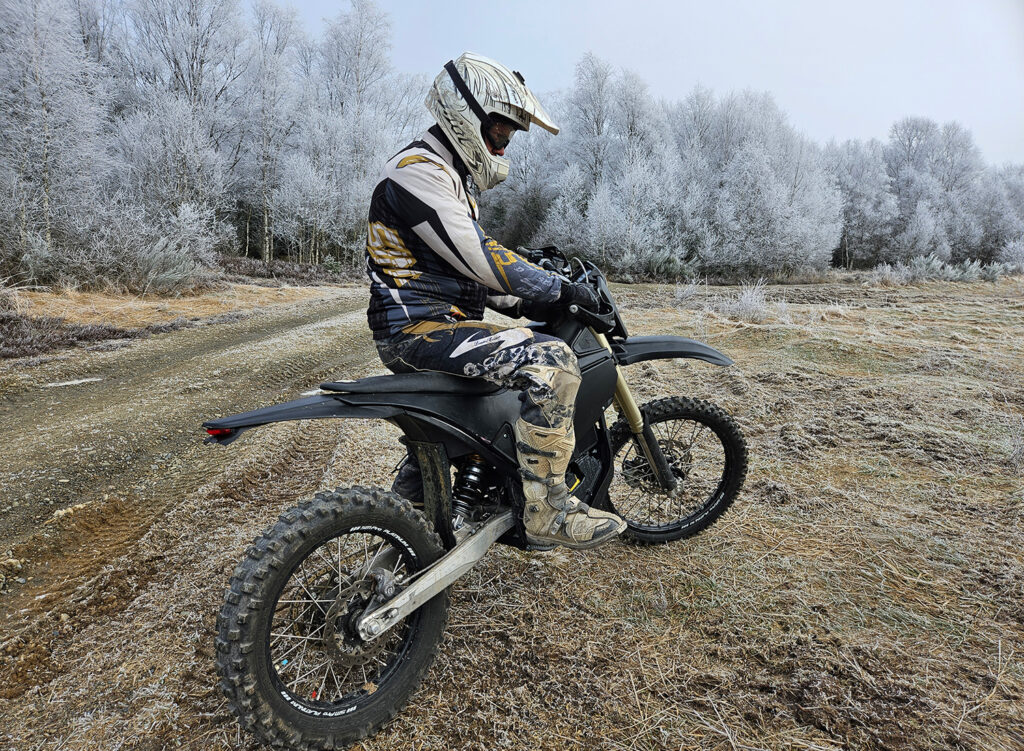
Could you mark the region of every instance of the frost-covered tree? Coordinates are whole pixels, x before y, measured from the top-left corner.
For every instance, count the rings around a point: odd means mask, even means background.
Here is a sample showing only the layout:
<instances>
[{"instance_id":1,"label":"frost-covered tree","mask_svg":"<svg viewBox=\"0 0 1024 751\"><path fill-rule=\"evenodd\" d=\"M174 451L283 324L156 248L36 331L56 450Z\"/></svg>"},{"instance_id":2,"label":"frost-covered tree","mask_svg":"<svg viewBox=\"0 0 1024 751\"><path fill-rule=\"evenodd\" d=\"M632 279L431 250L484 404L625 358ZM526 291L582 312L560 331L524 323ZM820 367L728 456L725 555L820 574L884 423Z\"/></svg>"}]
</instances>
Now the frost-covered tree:
<instances>
[{"instance_id":1,"label":"frost-covered tree","mask_svg":"<svg viewBox=\"0 0 1024 751\"><path fill-rule=\"evenodd\" d=\"M110 63L111 46L120 8L120 0L68 0L77 28L90 60L98 64Z\"/></svg>"},{"instance_id":2,"label":"frost-covered tree","mask_svg":"<svg viewBox=\"0 0 1024 751\"><path fill-rule=\"evenodd\" d=\"M421 99L426 83L422 78L399 75L392 68L388 54L390 47L390 23L380 8L368 0L356 0L349 10L332 18L322 38L310 44L297 44L295 57L299 91L293 153L283 158L288 164L280 194L288 197L288 206L325 206L319 217L286 222L290 231L282 236L296 250L317 258L327 251L352 266L361 262L365 231L365 219L370 197L386 158L427 125L427 115ZM304 187L294 179L310 170L317 176ZM307 195L314 185L327 187L317 196Z\"/></svg>"},{"instance_id":3,"label":"frost-covered tree","mask_svg":"<svg viewBox=\"0 0 1024 751\"><path fill-rule=\"evenodd\" d=\"M733 153L724 170L715 208L715 218L719 235L724 240L716 247L708 249L701 260L705 268L723 270L744 274L757 274L782 262L788 255L784 239L788 216L785 187L773 169L762 145L754 141L749 141Z\"/></svg>"},{"instance_id":4,"label":"frost-covered tree","mask_svg":"<svg viewBox=\"0 0 1024 751\"><path fill-rule=\"evenodd\" d=\"M612 143L609 133L610 123L613 113L615 91L612 66L588 52L575 67L575 84L568 98L567 118L564 128L568 148L575 162L587 177L591 189L596 187L610 166Z\"/></svg>"},{"instance_id":5,"label":"frost-covered tree","mask_svg":"<svg viewBox=\"0 0 1024 751\"><path fill-rule=\"evenodd\" d=\"M840 224L839 195L828 179L820 149L792 129L769 95L744 92L717 100L706 90L697 88L683 103L669 108L669 120L680 160L675 170L673 232L689 258L697 261L707 273L729 272L749 275L783 273L800 268L823 268L838 240Z\"/></svg>"},{"instance_id":6,"label":"frost-covered tree","mask_svg":"<svg viewBox=\"0 0 1024 751\"><path fill-rule=\"evenodd\" d=\"M252 57L244 78L244 87L249 93L244 106L248 123L239 166L239 194L245 207L245 251L248 255L250 245L251 207L255 207L260 231L259 254L265 262L273 258L273 224L275 217L274 194L280 184L280 169L289 138L296 126L295 100L296 88L291 75L292 54L299 34L294 11L282 9L266 0L257 0L253 6L253 23L251 29Z\"/></svg>"},{"instance_id":7,"label":"frost-covered tree","mask_svg":"<svg viewBox=\"0 0 1024 751\"><path fill-rule=\"evenodd\" d=\"M174 112L179 121L166 123L170 136L157 138L147 149L150 153L163 144L172 148L164 154L159 172L148 176L159 184L163 205L150 205L153 212L168 211L185 202L225 210L227 198L223 190L234 174L248 122L242 115L247 92L241 83L250 61L238 0L131 0L127 8L127 32L124 63L138 92L133 114L143 119ZM176 191L168 202L166 197L168 185ZM209 169L195 170L198 163L209 165ZM188 142L186 150L172 147Z\"/></svg>"},{"instance_id":8,"label":"frost-covered tree","mask_svg":"<svg viewBox=\"0 0 1024 751\"><path fill-rule=\"evenodd\" d=\"M839 246L832 258L836 264L847 268L875 266L884 259L886 246L891 237L897 213L896 198L891 192L881 143L873 139L866 143L854 140L847 141L840 145L830 144L825 151L826 165L840 192L842 199L843 223Z\"/></svg>"},{"instance_id":9,"label":"frost-covered tree","mask_svg":"<svg viewBox=\"0 0 1024 751\"><path fill-rule=\"evenodd\" d=\"M103 89L98 69L88 60L68 6L58 0L0 1L0 78L4 83L0 90L0 177L3 261L7 273L26 273L37 280L60 272L61 263L88 257L89 251L81 245L102 196L101 186L110 169L103 142L102 112L97 103Z\"/></svg>"},{"instance_id":10,"label":"frost-covered tree","mask_svg":"<svg viewBox=\"0 0 1024 751\"><path fill-rule=\"evenodd\" d=\"M326 240L324 225L336 200L333 195L333 187L328 183L324 173L316 167L305 153L295 150L282 158L280 181L274 192L273 201L277 211L277 218L274 226L276 236L283 240L293 250L293 254L299 262L320 263L325 256Z\"/></svg>"},{"instance_id":11,"label":"frost-covered tree","mask_svg":"<svg viewBox=\"0 0 1024 751\"><path fill-rule=\"evenodd\" d=\"M980 178L977 193L977 217L983 232L976 257L983 262L1002 261L1007 257L1006 248L1014 247L1013 264L1018 266L1017 259L1019 248L1024 247L1024 165L1008 165L999 169L987 168Z\"/></svg>"},{"instance_id":12,"label":"frost-covered tree","mask_svg":"<svg viewBox=\"0 0 1024 751\"><path fill-rule=\"evenodd\" d=\"M510 171L508 179L487 194L479 203L482 214L482 223L491 234L510 247L528 245L535 240L558 193L557 176L557 165L564 155L559 151L557 140L548 133L534 129L529 132L516 135L505 151L510 161Z\"/></svg>"},{"instance_id":13,"label":"frost-covered tree","mask_svg":"<svg viewBox=\"0 0 1024 751\"><path fill-rule=\"evenodd\" d=\"M985 223L999 222L993 214L998 204L998 191L985 186L984 165L970 132L957 123L948 123L940 127L930 119L903 118L892 126L885 156L892 190L897 199L898 213L894 223L894 237L891 245L893 258L898 259L922 255L934 255L940 259L958 262L970 259L990 258L993 252L991 235L986 239Z\"/></svg>"},{"instance_id":14,"label":"frost-covered tree","mask_svg":"<svg viewBox=\"0 0 1024 751\"><path fill-rule=\"evenodd\" d=\"M893 192L897 202L898 213L895 225L890 260L902 260L919 255L934 255L944 261L950 258L950 248L938 215L938 209L943 203L941 186L935 176L935 167L940 146L940 130L933 121L918 117L907 117L895 123L890 130L890 137L884 153Z\"/></svg>"},{"instance_id":15,"label":"frost-covered tree","mask_svg":"<svg viewBox=\"0 0 1024 751\"><path fill-rule=\"evenodd\" d=\"M589 177L577 164L570 164L556 179L554 186L554 198L546 213L545 219L534 237L534 241L539 244L553 244L568 252L576 254L587 252L587 215L589 199Z\"/></svg>"}]
</instances>

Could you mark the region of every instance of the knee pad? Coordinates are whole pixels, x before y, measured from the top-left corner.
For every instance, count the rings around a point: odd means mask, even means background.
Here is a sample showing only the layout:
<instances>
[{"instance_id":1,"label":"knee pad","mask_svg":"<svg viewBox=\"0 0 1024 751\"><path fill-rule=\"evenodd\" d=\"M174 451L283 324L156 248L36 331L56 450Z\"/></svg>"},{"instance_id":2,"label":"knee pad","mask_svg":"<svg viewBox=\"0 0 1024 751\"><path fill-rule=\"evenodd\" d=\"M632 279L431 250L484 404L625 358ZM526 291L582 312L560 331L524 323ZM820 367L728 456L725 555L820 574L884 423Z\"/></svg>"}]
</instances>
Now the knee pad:
<instances>
[{"instance_id":1,"label":"knee pad","mask_svg":"<svg viewBox=\"0 0 1024 751\"><path fill-rule=\"evenodd\" d=\"M529 405L524 404L523 417L535 424L545 424L550 427L559 427L572 419L576 397L581 380L580 371L575 355L566 343L558 341L533 342L527 363L519 368L518 376L524 381L524 395L526 400L534 405L540 413L539 417L530 413Z\"/></svg>"}]
</instances>

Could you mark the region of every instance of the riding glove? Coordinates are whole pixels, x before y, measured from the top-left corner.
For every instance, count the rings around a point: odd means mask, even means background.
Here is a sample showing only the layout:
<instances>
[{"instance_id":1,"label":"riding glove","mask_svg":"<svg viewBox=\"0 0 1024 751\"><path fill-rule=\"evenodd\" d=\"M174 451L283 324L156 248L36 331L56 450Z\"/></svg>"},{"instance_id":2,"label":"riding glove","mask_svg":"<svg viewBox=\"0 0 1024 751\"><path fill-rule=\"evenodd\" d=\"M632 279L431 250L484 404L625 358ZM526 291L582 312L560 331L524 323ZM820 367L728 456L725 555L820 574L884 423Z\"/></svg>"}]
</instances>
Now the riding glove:
<instances>
[{"instance_id":1,"label":"riding glove","mask_svg":"<svg viewBox=\"0 0 1024 751\"><path fill-rule=\"evenodd\" d=\"M557 304L560 306L567 307L574 304L586 310L593 312L598 312L600 308L600 300L594 288L588 284L582 284L563 281Z\"/></svg>"}]
</instances>

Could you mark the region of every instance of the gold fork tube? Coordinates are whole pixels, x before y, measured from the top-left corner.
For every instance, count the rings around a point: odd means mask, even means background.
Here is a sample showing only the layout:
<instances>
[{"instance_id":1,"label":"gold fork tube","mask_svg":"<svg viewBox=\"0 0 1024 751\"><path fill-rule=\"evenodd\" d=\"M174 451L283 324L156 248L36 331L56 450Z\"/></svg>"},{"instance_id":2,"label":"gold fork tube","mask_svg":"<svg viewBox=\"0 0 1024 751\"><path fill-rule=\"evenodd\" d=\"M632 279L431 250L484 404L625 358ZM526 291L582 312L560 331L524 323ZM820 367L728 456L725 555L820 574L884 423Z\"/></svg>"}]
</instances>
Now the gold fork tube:
<instances>
[{"instance_id":1,"label":"gold fork tube","mask_svg":"<svg viewBox=\"0 0 1024 751\"><path fill-rule=\"evenodd\" d=\"M614 399L619 412L627 421L634 436L634 441L644 455L654 478L661 487L672 492L677 486L677 481L662 452L657 444L653 431L649 428L645 431L644 418L625 380L622 367L616 364L617 378ZM611 353L612 349L605 335L590 329L600 344Z\"/></svg>"},{"instance_id":2,"label":"gold fork tube","mask_svg":"<svg viewBox=\"0 0 1024 751\"><path fill-rule=\"evenodd\" d=\"M616 365L617 377L614 399L618 411L627 421L633 433L638 435L643 432L643 417L627 383L621 366ZM596 332L591 329L599 343L611 353L612 349L605 335Z\"/></svg>"}]
</instances>

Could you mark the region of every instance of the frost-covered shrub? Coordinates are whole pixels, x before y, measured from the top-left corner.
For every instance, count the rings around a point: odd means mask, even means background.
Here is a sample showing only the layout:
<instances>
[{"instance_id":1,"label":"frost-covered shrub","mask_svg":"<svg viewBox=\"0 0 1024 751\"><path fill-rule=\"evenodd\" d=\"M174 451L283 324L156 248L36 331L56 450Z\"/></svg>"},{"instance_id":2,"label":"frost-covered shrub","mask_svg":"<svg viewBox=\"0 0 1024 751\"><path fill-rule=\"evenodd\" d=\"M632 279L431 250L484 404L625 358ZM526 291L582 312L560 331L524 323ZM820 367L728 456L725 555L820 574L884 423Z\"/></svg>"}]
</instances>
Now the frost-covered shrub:
<instances>
[{"instance_id":1,"label":"frost-covered shrub","mask_svg":"<svg viewBox=\"0 0 1024 751\"><path fill-rule=\"evenodd\" d=\"M14 291L1 283L7 280L0 280L0 313L14 311L17 306L17 302Z\"/></svg>"},{"instance_id":2,"label":"frost-covered shrub","mask_svg":"<svg viewBox=\"0 0 1024 751\"><path fill-rule=\"evenodd\" d=\"M766 283L763 278L754 283L744 283L736 299L725 299L715 303L715 309L720 313L728 317L750 322L762 322L770 315L770 309L767 298Z\"/></svg>"},{"instance_id":3,"label":"frost-covered shrub","mask_svg":"<svg viewBox=\"0 0 1024 751\"><path fill-rule=\"evenodd\" d=\"M978 259L956 264L946 264L934 256L915 257L905 263L890 264L882 263L874 269L869 278L870 282L883 286L903 286L909 284L928 281L959 281L963 282L986 281L995 282L1004 274L1012 272L1008 265L998 263L983 265Z\"/></svg>"},{"instance_id":4,"label":"frost-covered shrub","mask_svg":"<svg viewBox=\"0 0 1024 751\"><path fill-rule=\"evenodd\" d=\"M133 287L141 284L141 292L167 293L186 286L196 278L200 267L196 260L183 248L180 240L175 240L165 237L160 237L138 253Z\"/></svg>"},{"instance_id":5,"label":"frost-covered shrub","mask_svg":"<svg viewBox=\"0 0 1024 751\"><path fill-rule=\"evenodd\" d=\"M950 275L947 267L943 260L934 255L911 257L907 263L909 279L912 282L934 280L948 280Z\"/></svg>"},{"instance_id":6,"label":"frost-covered shrub","mask_svg":"<svg viewBox=\"0 0 1024 751\"><path fill-rule=\"evenodd\" d=\"M691 281L684 284L676 284L673 297L676 305L680 307L693 307L700 289L700 285L695 281Z\"/></svg>"},{"instance_id":7,"label":"frost-covered shrub","mask_svg":"<svg viewBox=\"0 0 1024 751\"><path fill-rule=\"evenodd\" d=\"M980 261L972 260L950 267L952 274L952 279L956 281L965 281L969 282L978 281L982 275L982 265Z\"/></svg>"},{"instance_id":8,"label":"frost-covered shrub","mask_svg":"<svg viewBox=\"0 0 1024 751\"><path fill-rule=\"evenodd\" d=\"M1006 265L997 262L982 266L980 270L980 279L987 282L996 282L1004 275L1013 273L1013 269Z\"/></svg>"},{"instance_id":9,"label":"frost-covered shrub","mask_svg":"<svg viewBox=\"0 0 1024 751\"><path fill-rule=\"evenodd\" d=\"M784 298L775 303L776 313L776 317L780 323L788 324L792 323L792 317L789 310L787 302Z\"/></svg>"},{"instance_id":10,"label":"frost-covered shrub","mask_svg":"<svg viewBox=\"0 0 1024 751\"><path fill-rule=\"evenodd\" d=\"M187 205L157 221L152 221L143 208L118 194L105 203L97 203L91 216L55 225L49 244L39 232L28 233L13 273L19 281L60 287L113 289L140 293L151 292L168 293L196 286L202 278L202 268L212 262L216 245L225 243L224 230L214 223L212 214L200 212Z\"/></svg>"},{"instance_id":11,"label":"frost-covered shrub","mask_svg":"<svg viewBox=\"0 0 1024 751\"><path fill-rule=\"evenodd\" d=\"M902 265L894 265L887 263L881 263L873 269L869 278L872 283L881 286L902 286L909 283L909 275L907 267Z\"/></svg>"},{"instance_id":12,"label":"frost-covered shrub","mask_svg":"<svg viewBox=\"0 0 1024 751\"><path fill-rule=\"evenodd\" d=\"M20 262L20 270L24 279L31 281L39 281L47 279L50 275L55 263L54 255L42 236L37 232L31 232L26 235Z\"/></svg>"},{"instance_id":13,"label":"frost-covered shrub","mask_svg":"<svg viewBox=\"0 0 1024 751\"><path fill-rule=\"evenodd\" d=\"M181 254L200 264L212 266L215 261L217 247L230 243L230 229L217 224L212 209L187 202L178 207L176 211L167 215L159 228L163 234L172 239Z\"/></svg>"},{"instance_id":14,"label":"frost-covered shrub","mask_svg":"<svg viewBox=\"0 0 1024 751\"><path fill-rule=\"evenodd\" d=\"M695 269L695 263L685 261L675 249L665 248L654 249L645 254L628 254L624 266L628 269L634 270L632 276L640 280L668 283L680 279L691 277Z\"/></svg>"},{"instance_id":15,"label":"frost-covered shrub","mask_svg":"<svg viewBox=\"0 0 1024 751\"><path fill-rule=\"evenodd\" d=\"M1024 273L1024 238L1008 241L1000 250L997 254L996 260L1016 273Z\"/></svg>"}]
</instances>

